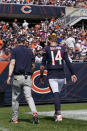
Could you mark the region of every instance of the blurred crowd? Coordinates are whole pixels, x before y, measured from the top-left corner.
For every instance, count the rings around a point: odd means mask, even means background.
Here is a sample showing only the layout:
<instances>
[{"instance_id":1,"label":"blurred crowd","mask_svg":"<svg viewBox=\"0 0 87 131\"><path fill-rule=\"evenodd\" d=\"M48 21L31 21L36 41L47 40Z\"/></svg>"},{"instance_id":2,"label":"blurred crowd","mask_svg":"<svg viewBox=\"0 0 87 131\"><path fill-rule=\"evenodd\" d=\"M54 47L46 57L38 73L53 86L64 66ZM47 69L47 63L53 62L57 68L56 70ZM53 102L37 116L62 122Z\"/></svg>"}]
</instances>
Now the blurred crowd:
<instances>
[{"instance_id":1,"label":"blurred crowd","mask_svg":"<svg viewBox=\"0 0 87 131\"><path fill-rule=\"evenodd\" d=\"M1 3L10 3L23 4L31 4L44 5L48 5L61 6L75 7L86 7L87 9L87 0L0 0Z\"/></svg>"},{"instance_id":2,"label":"blurred crowd","mask_svg":"<svg viewBox=\"0 0 87 131\"><path fill-rule=\"evenodd\" d=\"M39 22L41 23L34 25L36 26L31 27L27 21L25 19L24 22L22 24L18 24L18 23L17 19L14 19L14 21L11 26L9 23L2 21L0 23L0 60L4 60L9 61L10 59L10 54L12 49L17 46L19 42L21 37L25 38L23 42L25 46L32 49L33 53L35 56L35 62L37 63L41 63L42 59L43 49L44 47L49 45L49 39L48 39L50 34L55 35L57 35L57 43L63 46L66 46L68 52L68 56L71 62L76 61L86 61L87 59L87 29L84 30L83 31L81 27L77 27L69 26L65 27L64 24L64 19L62 18L55 19L53 18L49 20L47 19L44 21Z\"/></svg>"}]
</instances>

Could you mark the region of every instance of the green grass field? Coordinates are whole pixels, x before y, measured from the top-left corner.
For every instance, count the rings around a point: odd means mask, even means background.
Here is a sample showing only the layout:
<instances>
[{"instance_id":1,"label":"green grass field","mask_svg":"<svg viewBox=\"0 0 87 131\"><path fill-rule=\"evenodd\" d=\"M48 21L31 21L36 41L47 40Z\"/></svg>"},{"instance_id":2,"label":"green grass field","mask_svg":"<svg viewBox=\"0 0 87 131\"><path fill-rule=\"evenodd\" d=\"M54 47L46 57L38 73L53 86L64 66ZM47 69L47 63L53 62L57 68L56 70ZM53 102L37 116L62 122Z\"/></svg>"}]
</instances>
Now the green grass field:
<instances>
[{"instance_id":1,"label":"green grass field","mask_svg":"<svg viewBox=\"0 0 87 131\"><path fill-rule=\"evenodd\" d=\"M49 116L39 116L39 121L41 122L37 125L33 125L32 122L32 117L31 113L29 116L29 114L25 114L25 112L30 112L29 108L27 107L29 106L21 106L19 109L19 123L16 124L12 123L9 122L11 118L11 107L7 108L8 107L2 108L0 108L0 131L87 131L87 121L79 120L67 119L63 118L63 121L60 123L55 123L54 118L51 116L47 117ZM62 110L74 110L83 109L87 109L87 104L63 104L62 106ZM37 109L39 112L42 111L52 111L54 110L54 106L52 105L41 105L39 106L38 104Z\"/></svg>"}]
</instances>

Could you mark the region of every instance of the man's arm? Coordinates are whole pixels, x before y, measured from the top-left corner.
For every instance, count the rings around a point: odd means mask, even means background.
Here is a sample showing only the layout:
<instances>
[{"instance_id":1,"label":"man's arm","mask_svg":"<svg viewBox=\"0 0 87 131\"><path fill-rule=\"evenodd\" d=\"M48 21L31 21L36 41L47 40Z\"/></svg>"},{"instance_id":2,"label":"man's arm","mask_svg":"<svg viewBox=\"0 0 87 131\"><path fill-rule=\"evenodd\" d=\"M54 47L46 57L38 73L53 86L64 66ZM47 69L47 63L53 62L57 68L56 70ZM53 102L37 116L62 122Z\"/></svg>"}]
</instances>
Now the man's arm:
<instances>
[{"instance_id":1,"label":"man's arm","mask_svg":"<svg viewBox=\"0 0 87 131\"><path fill-rule=\"evenodd\" d=\"M15 64L15 59L12 59L10 62L9 67L9 71L8 75L7 84L10 84L11 76L12 76Z\"/></svg>"},{"instance_id":2,"label":"man's arm","mask_svg":"<svg viewBox=\"0 0 87 131\"><path fill-rule=\"evenodd\" d=\"M43 74L45 69L47 57L46 50L44 48L43 53L42 64L41 63L40 70L40 76L43 77Z\"/></svg>"},{"instance_id":3,"label":"man's arm","mask_svg":"<svg viewBox=\"0 0 87 131\"><path fill-rule=\"evenodd\" d=\"M40 76L43 77L43 75L45 67L42 65L40 67Z\"/></svg>"},{"instance_id":4,"label":"man's arm","mask_svg":"<svg viewBox=\"0 0 87 131\"><path fill-rule=\"evenodd\" d=\"M34 73L35 69L35 57L31 49L32 55L32 75Z\"/></svg>"},{"instance_id":5,"label":"man's arm","mask_svg":"<svg viewBox=\"0 0 87 131\"><path fill-rule=\"evenodd\" d=\"M72 82L76 83L75 82L77 81L77 77L74 72L74 70L70 61L69 60L67 53L67 51L65 51L64 56L65 61L71 73L71 78Z\"/></svg>"},{"instance_id":6,"label":"man's arm","mask_svg":"<svg viewBox=\"0 0 87 131\"><path fill-rule=\"evenodd\" d=\"M32 75L34 73L35 69L35 63L32 63Z\"/></svg>"}]
</instances>

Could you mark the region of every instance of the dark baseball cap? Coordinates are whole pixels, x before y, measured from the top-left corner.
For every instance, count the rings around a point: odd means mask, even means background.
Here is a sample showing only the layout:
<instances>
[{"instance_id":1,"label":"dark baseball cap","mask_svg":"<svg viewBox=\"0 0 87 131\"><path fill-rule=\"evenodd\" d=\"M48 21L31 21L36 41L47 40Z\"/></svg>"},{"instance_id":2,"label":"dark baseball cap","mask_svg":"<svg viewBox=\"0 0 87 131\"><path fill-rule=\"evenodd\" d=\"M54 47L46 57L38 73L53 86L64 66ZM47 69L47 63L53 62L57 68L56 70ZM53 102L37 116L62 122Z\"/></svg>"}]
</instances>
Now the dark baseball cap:
<instances>
[{"instance_id":1,"label":"dark baseball cap","mask_svg":"<svg viewBox=\"0 0 87 131\"><path fill-rule=\"evenodd\" d=\"M18 36L17 41L20 42L24 42L25 40L24 36L20 35L22 36Z\"/></svg>"}]
</instances>

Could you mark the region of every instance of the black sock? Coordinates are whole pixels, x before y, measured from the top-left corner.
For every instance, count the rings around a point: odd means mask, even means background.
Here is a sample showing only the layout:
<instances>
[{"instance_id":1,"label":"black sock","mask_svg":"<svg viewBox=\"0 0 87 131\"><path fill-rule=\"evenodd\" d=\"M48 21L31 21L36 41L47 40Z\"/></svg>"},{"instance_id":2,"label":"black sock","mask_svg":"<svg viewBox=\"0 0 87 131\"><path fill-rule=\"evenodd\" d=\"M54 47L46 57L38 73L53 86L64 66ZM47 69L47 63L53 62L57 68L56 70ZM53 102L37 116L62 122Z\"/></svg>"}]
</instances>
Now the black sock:
<instances>
[{"instance_id":1,"label":"black sock","mask_svg":"<svg viewBox=\"0 0 87 131\"><path fill-rule=\"evenodd\" d=\"M60 101L60 97L59 92L55 92L54 94L53 92L54 97L54 101L55 109L55 113L59 115L61 114L61 107L60 103L61 105Z\"/></svg>"}]
</instances>

